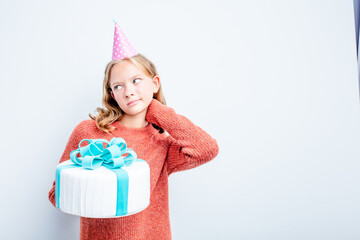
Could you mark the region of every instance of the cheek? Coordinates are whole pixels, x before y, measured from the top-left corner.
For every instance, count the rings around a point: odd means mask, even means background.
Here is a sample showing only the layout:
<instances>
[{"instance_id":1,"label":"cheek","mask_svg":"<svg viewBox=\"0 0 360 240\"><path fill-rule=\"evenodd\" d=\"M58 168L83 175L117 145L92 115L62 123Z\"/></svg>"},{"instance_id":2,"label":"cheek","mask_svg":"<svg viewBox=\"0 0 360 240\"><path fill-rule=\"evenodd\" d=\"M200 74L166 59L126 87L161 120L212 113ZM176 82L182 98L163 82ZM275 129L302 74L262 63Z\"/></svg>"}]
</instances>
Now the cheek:
<instances>
[{"instance_id":1,"label":"cheek","mask_svg":"<svg viewBox=\"0 0 360 240\"><path fill-rule=\"evenodd\" d=\"M150 102L153 96L152 87L153 86L147 86L142 92L143 99L147 101L148 102Z\"/></svg>"},{"instance_id":2,"label":"cheek","mask_svg":"<svg viewBox=\"0 0 360 240\"><path fill-rule=\"evenodd\" d=\"M120 95L121 94L114 94L114 99L118 104L120 107L124 101Z\"/></svg>"}]
</instances>

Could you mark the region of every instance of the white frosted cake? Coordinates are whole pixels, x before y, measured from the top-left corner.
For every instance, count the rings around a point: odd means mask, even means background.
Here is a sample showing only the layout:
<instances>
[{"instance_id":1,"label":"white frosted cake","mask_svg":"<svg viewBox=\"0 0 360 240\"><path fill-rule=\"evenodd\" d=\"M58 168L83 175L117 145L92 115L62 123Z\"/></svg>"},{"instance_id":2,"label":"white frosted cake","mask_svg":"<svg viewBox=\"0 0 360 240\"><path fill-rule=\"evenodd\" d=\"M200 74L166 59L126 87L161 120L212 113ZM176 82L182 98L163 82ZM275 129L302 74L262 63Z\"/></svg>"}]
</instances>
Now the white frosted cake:
<instances>
[{"instance_id":1,"label":"white frosted cake","mask_svg":"<svg viewBox=\"0 0 360 240\"><path fill-rule=\"evenodd\" d=\"M98 166L94 169L87 169L78 164L74 164L74 161L68 160L57 165L55 177L55 200L57 208L66 213L84 217L97 218L109 218L127 216L144 210L150 204L150 169L148 164L143 159L135 159L131 164L121 166L121 168L111 168L103 166Z\"/></svg>"}]
</instances>

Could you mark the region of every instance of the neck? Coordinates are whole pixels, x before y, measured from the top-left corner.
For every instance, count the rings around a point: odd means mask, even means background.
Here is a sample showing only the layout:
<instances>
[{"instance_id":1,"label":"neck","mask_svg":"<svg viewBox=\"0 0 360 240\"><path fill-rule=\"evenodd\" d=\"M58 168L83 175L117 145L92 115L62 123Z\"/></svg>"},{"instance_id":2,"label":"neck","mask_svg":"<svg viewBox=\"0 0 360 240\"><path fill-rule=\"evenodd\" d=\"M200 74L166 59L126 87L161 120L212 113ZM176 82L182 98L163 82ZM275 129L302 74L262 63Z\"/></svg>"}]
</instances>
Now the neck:
<instances>
[{"instance_id":1,"label":"neck","mask_svg":"<svg viewBox=\"0 0 360 240\"><path fill-rule=\"evenodd\" d=\"M145 116L141 116L137 115L138 116L132 116L125 114L119 122L121 124L127 127L134 128L140 128L144 127L148 125L148 123L145 119Z\"/></svg>"}]
</instances>

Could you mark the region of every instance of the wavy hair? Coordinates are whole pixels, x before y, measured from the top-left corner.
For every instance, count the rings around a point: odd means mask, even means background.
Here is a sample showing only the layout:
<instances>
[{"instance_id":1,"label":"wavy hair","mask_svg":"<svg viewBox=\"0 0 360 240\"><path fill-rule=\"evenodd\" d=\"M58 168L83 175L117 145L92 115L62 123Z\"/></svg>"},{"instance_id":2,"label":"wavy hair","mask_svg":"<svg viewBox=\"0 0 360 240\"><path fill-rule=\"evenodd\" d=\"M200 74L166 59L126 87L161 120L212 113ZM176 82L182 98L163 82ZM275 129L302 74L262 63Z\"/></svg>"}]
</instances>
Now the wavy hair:
<instances>
[{"instance_id":1,"label":"wavy hair","mask_svg":"<svg viewBox=\"0 0 360 240\"><path fill-rule=\"evenodd\" d=\"M137 66L141 70L143 71L145 75L151 78L155 76L159 76L156 69L155 65L148 59L144 56L139 53L131 57L127 57L120 60L114 60L108 63L105 70L105 76L103 82L103 95L102 100L103 108L97 106L95 116L89 114L89 117L95 121L98 129L106 133L110 133L117 128L109 125L114 122L122 119L124 115L124 111L119 107L116 101L112 98L111 93L110 81L111 71L114 65L122 61L129 61ZM160 86L157 92L153 94L153 98L159 100L162 104L166 105L166 103L160 83ZM164 129L152 123L152 125L162 133L164 132Z\"/></svg>"}]
</instances>

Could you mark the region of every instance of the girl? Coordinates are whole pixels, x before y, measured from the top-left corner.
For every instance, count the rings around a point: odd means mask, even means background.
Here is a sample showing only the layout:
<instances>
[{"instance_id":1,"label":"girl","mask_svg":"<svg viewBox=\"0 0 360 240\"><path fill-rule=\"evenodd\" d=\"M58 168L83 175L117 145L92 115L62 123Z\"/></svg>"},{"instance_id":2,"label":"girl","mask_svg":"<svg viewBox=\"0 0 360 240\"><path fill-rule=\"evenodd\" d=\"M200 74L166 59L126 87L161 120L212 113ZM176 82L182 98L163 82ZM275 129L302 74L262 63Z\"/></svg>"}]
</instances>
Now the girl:
<instances>
[{"instance_id":1,"label":"girl","mask_svg":"<svg viewBox=\"0 0 360 240\"><path fill-rule=\"evenodd\" d=\"M90 218L80 217L80 239L124 239L128 240L135 239L154 239L159 240L171 239L171 231L169 217L168 188L168 178L172 173L193 168L203 164L215 158L219 150L216 140L185 117L176 113L173 109L167 106L165 100L157 71L153 63L144 56L128 49L124 49L125 44L121 45L123 52L116 52L119 45L116 41L121 38L126 41L126 36L117 36L122 33L116 24L113 59L106 67L103 85L103 101L104 108L97 108L97 116L89 115L91 119L81 121L72 132L62 156L60 162L68 160L71 151L78 148L78 143L83 139L105 139L109 141L114 137L120 137L124 139L129 147L136 152L139 158L144 160L150 165L150 204L145 210L129 216L114 218ZM49 194L49 200L55 207L55 180ZM127 42L127 46L133 47ZM121 54L125 52L129 55Z\"/></svg>"}]
</instances>

